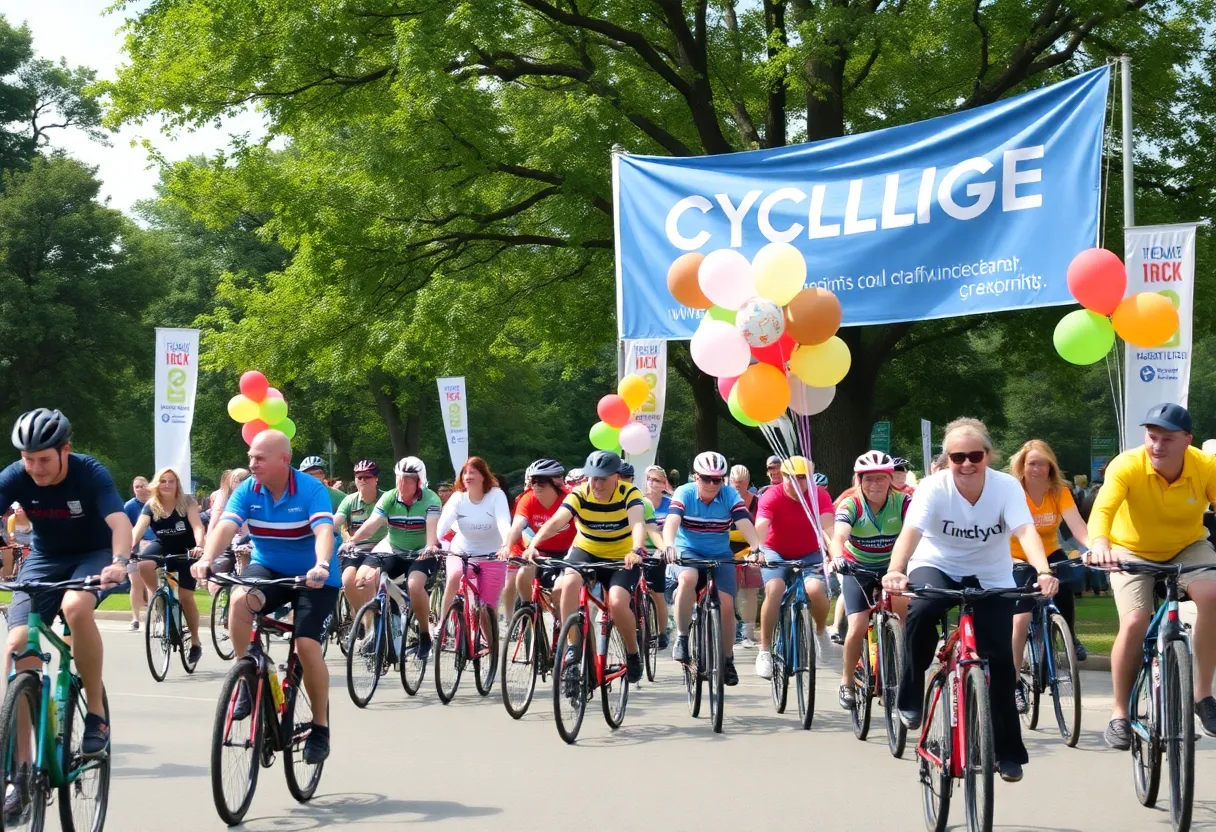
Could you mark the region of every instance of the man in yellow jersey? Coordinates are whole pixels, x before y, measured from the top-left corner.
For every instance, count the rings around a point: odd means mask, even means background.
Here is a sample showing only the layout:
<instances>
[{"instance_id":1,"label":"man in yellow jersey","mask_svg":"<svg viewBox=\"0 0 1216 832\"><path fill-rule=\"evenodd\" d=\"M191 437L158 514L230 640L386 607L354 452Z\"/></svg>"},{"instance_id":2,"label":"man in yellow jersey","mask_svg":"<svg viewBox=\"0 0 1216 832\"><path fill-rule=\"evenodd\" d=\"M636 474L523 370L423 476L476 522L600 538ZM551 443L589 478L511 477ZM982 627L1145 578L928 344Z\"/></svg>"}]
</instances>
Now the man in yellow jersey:
<instances>
[{"instance_id":1,"label":"man in yellow jersey","mask_svg":"<svg viewBox=\"0 0 1216 832\"><path fill-rule=\"evenodd\" d=\"M1192 421L1187 409L1175 404L1161 404L1151 409L1146 417L1144 446L1123 452L1108 464L1104 483L1096 498L1088 522L1092 563L1107 564L1129 561L1182 564L1216 564L1216 554L1202 521L1209 503L1216 503L1216 460L1192 446ZM1122 750L1130 747L1130 727L1127 717L1127 705L1141 657L1141 647L1154 611L1154 580L1151 576L1114 573L1110 578L1121 625L1111 654L1114 697L1112 718L1104 734L1109 746ZM1212 680L1216 665L1216 570L1181 574L1180 584L1197 606L1197 616L1193 632L1195 709L1205 733L1216 737L1216 700L1212 695Z\"/></svg>"}]
</instances>

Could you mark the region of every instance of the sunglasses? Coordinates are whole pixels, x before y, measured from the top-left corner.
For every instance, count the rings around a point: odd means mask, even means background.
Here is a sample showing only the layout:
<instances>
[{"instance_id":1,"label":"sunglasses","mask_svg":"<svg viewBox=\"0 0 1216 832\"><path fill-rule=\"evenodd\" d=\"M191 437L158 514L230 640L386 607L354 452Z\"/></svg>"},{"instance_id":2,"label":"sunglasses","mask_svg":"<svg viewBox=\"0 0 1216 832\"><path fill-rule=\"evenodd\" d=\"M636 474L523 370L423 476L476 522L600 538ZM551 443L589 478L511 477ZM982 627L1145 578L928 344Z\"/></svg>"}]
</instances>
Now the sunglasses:
<instances>
[{"instance_id":1,"label":"sunglasses","mask_svg":"<svg viewBox=\"0 0 1216 832\"><path fill-rule=\"evenodd\" d=\"M977 464L984 460L988 451L978 450L969 452L955 452L948 455L950 460L953 464L960 465L966 462Z\"/></svg>"},{"instance_id":2,"label":"sunglasses","mask_svg":"<svg viewBox=\"0 0 1216 832\"><path fill-rule=\"evenodd\" d=\"M359 475L355 476L355 481L370 480L376 480L378 476L372 475Z\"/></svg>"},{"instance_id":3,"label":"sunglasses","mask_svg":"<svg viewBox=\"0 0 1216 832\"><path fill-rule=\"evenodd\" d=\"M705 483L711 485L721 485L725 478L718 476L719 477L698 475L700 480Z\"/></svg>"}]
</instances>

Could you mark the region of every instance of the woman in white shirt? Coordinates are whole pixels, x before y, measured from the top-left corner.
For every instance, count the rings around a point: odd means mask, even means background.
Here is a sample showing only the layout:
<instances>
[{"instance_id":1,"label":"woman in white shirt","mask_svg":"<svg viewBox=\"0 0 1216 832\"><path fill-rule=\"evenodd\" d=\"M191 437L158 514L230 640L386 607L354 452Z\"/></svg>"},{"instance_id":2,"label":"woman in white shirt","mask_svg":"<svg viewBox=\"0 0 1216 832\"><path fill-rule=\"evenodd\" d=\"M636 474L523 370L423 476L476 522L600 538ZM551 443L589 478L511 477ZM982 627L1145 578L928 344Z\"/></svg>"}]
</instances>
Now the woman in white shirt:
<instances>
[{"instance_id":1,"label":"woman in white shirt","mask_svg":"<svg viewBox=\"0 0 1216 832\"><path fill-rule=\"evenodd\" d=\"M1010 475L990 469L994 449L986 427L978 419L957 419L947 426L944 444L948 467L922 481L914 494L882 585L890 591L902 591L910 584L955 589L966 586L987 589L1015 586L1010 555L1010 535L1015 536L1038 573L1038 585L1044 596L1054 596L1059 584L1053 576L1019 482ZM995 757L1001 778L1009 782L1020 781L1027 758L1014 697L1016 682L1012 653L1014 600L997 597L974 604L977 648L988 663ZM950 601L913 597L905 625L905 662L899 688L898 707L901 719L910 730L918 729L922 718L925 674L933 659L938 636L937 626Z\"/></svg>"},{"instance_id":2,"label":"woman in white shirt","mask_svg":"<svg viewBox=\"0 0 1216 832\"><path fill-rule=\"evenodd\" d=\"M473 456L466 461L455 484L456 490L444 505L439 523L438 535L441 539L454 527L456 532L449 549L457 554L495 556L510 534L511 518L506 495L497 485L497 481L484 459ZM506 580L508 565L505 561L486 560L476 562L480 572L475 576L470 568L469 579L476 585L480 600L487 607L482 621L496 620L497 616L488 614L495 611ZM447 580L443 602L444 618L459 585L463 567L461 558L448 556L447 561Z\"/></svg>"}]
</instances>

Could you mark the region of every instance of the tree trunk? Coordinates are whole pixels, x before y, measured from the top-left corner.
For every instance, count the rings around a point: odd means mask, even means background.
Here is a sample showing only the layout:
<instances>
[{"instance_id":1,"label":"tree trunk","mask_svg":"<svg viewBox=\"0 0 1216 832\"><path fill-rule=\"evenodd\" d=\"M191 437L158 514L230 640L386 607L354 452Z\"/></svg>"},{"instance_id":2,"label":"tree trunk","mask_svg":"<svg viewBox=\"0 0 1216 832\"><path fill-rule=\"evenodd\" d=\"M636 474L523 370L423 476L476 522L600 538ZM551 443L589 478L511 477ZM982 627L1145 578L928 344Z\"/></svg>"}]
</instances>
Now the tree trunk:
<instances>
[{"instance_id":1,"label":"tree trunk","mask_svg":"<svg viewBox=\"0 0 1216 832\"><path fill-rule=\"evenodd\" d=\"M415 428L413 443L407 440L407 427L395 400L396 386L392 380L380 371L374 371L369 374L369 387L373 395L378 413L385 425L388 432L394 460L413 454L417 447L418 433Z\"/></svg>"},{"instance_id":2,"label":"tree trunk","mask_svg":"<svg viewBox=\"0 0 1216 832\"><path fill-rule=\"evenodd\" d=\"M423 417L421 406L407 415L404 431L405 453L401 455L417 455L420 447L420 440Z\"/></svg>"},{"instance_id":3,"label":"tree trunk","mask_svg":"<svg viewBox=\"0 0 1216 832\"><path fill-rule=\"evenodd\" d=\"M693 372L690 382L693 396L695 427L696 425L694 454L718 449L719 429L719 405L720 397L718 393L716 379L693 367Z\"/></svg>"},{"instance_id":4,"label":"tree trunk","mask_svg":"<svg viewBox=\"0 0 1216 832\"><path fill-rule=\"evenodd\" d=\"M854 459L868 449L873 417L872 412L876 373L865 370L855 363L847 376L837 387L836 395L830 407L822 414L812 418L811 454L817 470L829 478L832 494L838 494L851 484Z\"/></svg>"}]
</instances>

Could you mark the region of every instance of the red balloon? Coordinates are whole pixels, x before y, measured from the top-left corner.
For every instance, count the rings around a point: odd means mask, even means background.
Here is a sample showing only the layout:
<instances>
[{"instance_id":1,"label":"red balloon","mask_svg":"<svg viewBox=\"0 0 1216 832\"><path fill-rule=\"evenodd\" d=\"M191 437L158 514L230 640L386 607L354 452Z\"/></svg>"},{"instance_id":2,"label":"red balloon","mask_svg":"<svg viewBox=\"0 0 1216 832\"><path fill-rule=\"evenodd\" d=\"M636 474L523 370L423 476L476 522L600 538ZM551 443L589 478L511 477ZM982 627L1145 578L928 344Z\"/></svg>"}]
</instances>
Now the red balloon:
<instances>
[{"instance_id":1,"label":"red balloon","mask_svg":"<svg viewBox=\"0 0 1216 832\"><path fill-rule=\"evenodd\" d=\"M251 444L255 436L269 427L267 423L259 418L246 423L241 428L242 437L247 444Z\"/></svg>"},{"instance_id":2,"label":"red balloon","mask_svg":"<svg viewBox=\"0 0 1216 832\"><path fill-rule=\"evenodd\" d=\"M718 390L724 401L729 401L730 393L738 380L738 376L734 377L721 377L717 379Z\"/></svg>"},{"instance_id":3,"label":"red balloon","mask_svg":"<svg viewBox=\"0 0 1216 832\"><path fill-rule=\"evenodd\" d=\"M261 403L266 397L269 387L266 377L260 371L252 370L244 373L241 377L239 386L241 393L254 402Z\"/></svg>"},{"instance_id":4,"label":"red balloon","mask_svg":"<svg viewBox=\"0 0 1216 832\"><path fill-rule=\"evenodd\" d=\"M622 397L616 394L609 394L602 397L597 406L597 413L602 421L614 428L621 428L630 421L631 411L628 405Z\"/></svg>"},{"instance_id":5,"label":"red balloon","mask_svg":"<svg viewBox=\"0 0 1216 832\"><path fill-rule=\"evenodd\" d=\"M776 343L766 347L751 348L752 355L760 362L772 365L784 371L796 344L792 336L786 332Z\"/></svg>"},{"instance_id":6,"label":"red balloon","mask_svg":"<svg viewBox=\"0 0 1216 832\"><path fill-rule=\"evenodd\" d=\"M266 394L266 398L270 398L285 399L284 395L277 389L273 387L268 387Z\"/></svg>"},{"instance_id":7,"label":"red balloon","mask_svg":"<svg viewBox=\"0 0 1216 832\"><path fill-rule=\"evenodd\" d=\"M1127 288L1126 268L1119 257L1111 251L1100 248L1090 248L1079 253L1071 262L1067 271L1067 283L1072 296L1086 308L1102 315L1111 315L1123 299Z\"/></svg>"}]
</instances>

